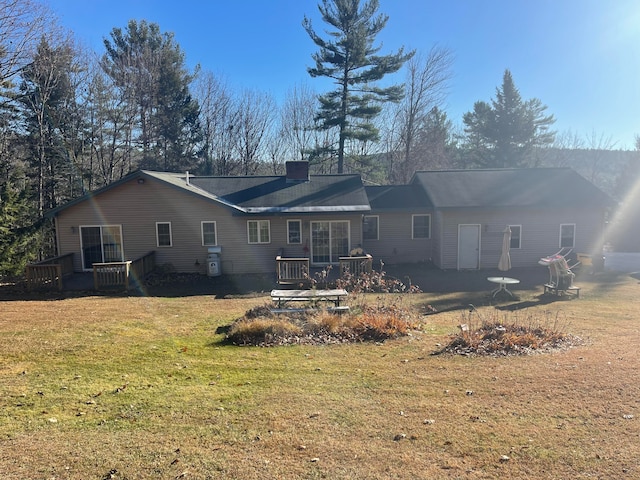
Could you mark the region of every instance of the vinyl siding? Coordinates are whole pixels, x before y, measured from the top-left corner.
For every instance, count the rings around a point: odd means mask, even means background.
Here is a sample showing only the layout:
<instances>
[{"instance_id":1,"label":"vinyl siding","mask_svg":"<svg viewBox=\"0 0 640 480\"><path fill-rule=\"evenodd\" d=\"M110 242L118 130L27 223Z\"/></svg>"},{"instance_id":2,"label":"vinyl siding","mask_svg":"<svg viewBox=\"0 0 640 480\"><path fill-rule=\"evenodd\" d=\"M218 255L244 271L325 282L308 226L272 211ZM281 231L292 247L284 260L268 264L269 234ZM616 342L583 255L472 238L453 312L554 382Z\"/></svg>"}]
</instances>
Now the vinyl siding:
<instances>
[{"instance_id":1,"label":"vinyl siding","mask_svg":"<svg viewBox=\"0 0 640 480\"><path fill-rule=\"evenodd\" d=\"M481 247L480 256L480 268L497 268L502 246L503 231L507 225L522 225L521 248L510 251L512 267L535 266L540 258L558 251L560 224L576 224L574 252L593 252L601 248L603 229L604 211L564 209L555 211L542 210L448 211L442 213L442 262L440 267L444 269L457 269L458 224L480 224Z\"/></svg>"},{"instance_id":2,"label":"vinyl siding","mask_svg":"<svg viewBox=\"0 0 640 480\"><path fill-rule=\"evenodd\" d=\"M178 272L206 273L207 246L202 246L201 221L216 221L217 244L222 247L221 266L223 274L270 273L275 271L275 257L280 249L284 249L287 256L306 256L305 246L309 245L309 228L311 217L292 216L260 217L237 215L230 209L174 188L157 181L147 179L143 184L138 184L135 179L104 192L95 198L70 207L60 212L56 219L60 254L74 253L74 267L76 271L82 271L79 225L121 225L125 260L132 260L152 251L156 251L156 265L169 265ZM270 244L248 244L247 223L249 219L265 219L270 221ZM339 214L335 215L313 216L313 220L350 220L351 248L362 243L361 214ZM287 219L302 219L303 241L301 245L287 245ZM171 222L172 247L156 247L156 222Z\"/></svg>"},{"instance_id":3,"label":"vinyl siding","mask_svg":"<svg viewBox=\"0 0 640 480\"><path fill-rule=\"evenodd\" d=\"M428 212L410 212L406 213L371 213L379 216L379 240L365 240L363 244L365 251L374 257L374 264L381 260L388 264L411 263L429 261L432 257L433 219L433 215ZM431 214L431 237L427 239L412 239L412 213L419 214Z\"/></svg>"}]
</instances>

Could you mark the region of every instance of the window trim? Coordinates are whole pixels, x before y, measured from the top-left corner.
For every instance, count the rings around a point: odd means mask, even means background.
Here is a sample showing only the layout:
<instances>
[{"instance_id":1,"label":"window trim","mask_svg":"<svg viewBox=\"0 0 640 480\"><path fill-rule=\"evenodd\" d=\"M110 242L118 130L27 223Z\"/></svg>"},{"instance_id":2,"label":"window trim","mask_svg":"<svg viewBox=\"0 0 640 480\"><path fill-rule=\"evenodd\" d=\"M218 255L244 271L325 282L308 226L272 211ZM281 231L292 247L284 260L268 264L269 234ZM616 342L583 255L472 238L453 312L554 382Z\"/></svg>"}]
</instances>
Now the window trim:
<instances>
[{"instance_id":1,"label":"window trim","mask_svg":"<svg viewBox=\"0 0 640 480\"><path fill-rule=\"evenodd\" d=\"M156 228L156 242L157 248L169 248L173 247L172 225L170 221L163 221L161 222L155 222ZM160 238L159 231L158 229L159 225L168 225L169 227L169 245L160 245Z\"/></svg>"},{"instance_id":2,"label":"window trim","mask_svg":"<svg viewBox=\"0 0 640 480\"><path fill-rule=\"evenodd\" d=\"M564 224L560 224L559 233L559 247L562 248L575 248L576 232L576 224L574 223L562 223ZM570 245L562 245L563 236L562 233L563 227L569 227L569 226L573 228L572 239L572 244Z\"/></svg>"},{"instance_id":3,"label":"window trim","mask_svg":"<svg viewBox=\"0 0 640 480\"><path fill-rule=\"evenodd\" d=\"M300 219L288 219L287 222L287 244L292 245L298 245L302 244L302 220ZM297 242L293 242L289 240L291 240L290 231L290 224L291 224L296 222L299 226L299 241Z\"/></svg>"},{"instance_id":4,"label":"window trim","mask_svg":"<svg viewBox=\"0 0 640 480\"><path fill-rule=\"evenodd\" d=\"M201 232L202 246L217 246L218 244L217 225L216 221L201 221ZM215 242L213 243L205 243L205 238L204 225L207 224L213 224L213 233L215 237Z\"/></svg>"},{"instance_id":5,"label":"window trim","mask_svg":"<svg viewBox=\"0 0 640 480\"><path fill-rule=\"evenodd\" d=\"M521 249L522 247L522 225L510 225L508 226L511 230L513 235L513 228L516 227L519 229L518 246L516 247L510 245L510 249ZM513 236L511 237L513 241Z\"/></svg>"},{"instance_id":6,"label":"window trim","mask_svg":"<svg viewBox=\"0 0 640 480\"><path fill-rule=\"evenodd\" d=\"M362 236L363 241L379 240L380 238L380 216L378 215L363 215L363 223ZM364 226L365 220L368 218L376 218L376 225L375 238L365 238L365 231Z\"/></svg>"},{"instance_id":7,"label":"window trim","mask_svg":"<svg viewBox=\"0 0 640 480\"><path fill-rule=\"evenodd\" d=\"M412 240L418 240L431 239L431 228L432 224L431 219L431 214L412 214L411 227L411 236ZM425 237L416 237L415 234L415 218L418 217L429 217L428 235Z\"/></svg>"},{"instance_id":8,"label":"window trim","mask_svg":"<svg viewBox=\"0 0 640 480\"><path fill-rule=\"evenodd\" d=\"M270 220L247 220L247 240L248 244L270 244L271 242L270 224ZM256 223L258 228L257 229L258 241L252 242L250 236L250 223ZM260 226L262 222L266 222L268 231L268 240L266 241L262 240L261 230Z\"/></svg>"}]
</instances>

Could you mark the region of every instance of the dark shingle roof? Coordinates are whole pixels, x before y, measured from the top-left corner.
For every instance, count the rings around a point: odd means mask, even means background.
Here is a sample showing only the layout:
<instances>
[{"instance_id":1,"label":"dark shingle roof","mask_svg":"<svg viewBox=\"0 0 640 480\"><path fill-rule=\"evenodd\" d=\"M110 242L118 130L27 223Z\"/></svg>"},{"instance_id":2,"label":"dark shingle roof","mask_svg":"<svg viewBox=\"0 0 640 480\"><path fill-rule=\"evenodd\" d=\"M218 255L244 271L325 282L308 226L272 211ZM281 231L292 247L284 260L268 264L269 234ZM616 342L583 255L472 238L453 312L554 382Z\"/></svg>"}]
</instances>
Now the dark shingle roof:
<instances>
[{"instance_id":1,"label":"dark shingle roof","mask_svg":"<svg viewBox=\"0 0 640 480\"><path fill-rule=\"evenodd\" d=\"M191 184L251 213L277 213L281 212L296 213L331 211L369 211L369 206L366 194L359 175L321 175L311 176L309 182L288 182L284 176L226 177L195 177L189 180Z\"/></svg>"},{"instance_id":2,"label":"dark shingle roof","mask_svg":"<svg viewBox=\"0 0 640 480\"><path fill-rule=\"evenodd\" d=\"M136 179L153 178L181 191L189 193L225 206L239 213L260 214L330 212L368 212L370 208L363 184L359 175L329 175L311 176L308 182L287 182L284 176L199 177L190 176L187 183L186 174L140 170L130 174L111 184L67 203L48 212L47 216L53 216L65 209L99 195L117 186Z\"/></svg>"},{"instance_id":3,"label":"dark shingle roof","mask_svg":"<svg viewBox=\"0 0 640 480\"><path fill-rule=\"evenodd\" d=\"M365 188L372 211L403 211L425 209L432 209L432 204L422 188L417 184L411 185L396 185L374 186L366 186Z\"/></svg>"},{"instance_id":4,"label":"dark shingle roof","mask_svg":"<svg viewBox=\"0 0 640 480\"><path fill-rule=\"evenodd\" d=\"M445 171L424 171L415 173L411 183L419 183L425 189L435 208L485 208L516 207L520 208L605 207L612 206L616 203L605 193L570 168L530 168L524 169L449 170Z\"/></svg>"}]
</instances>

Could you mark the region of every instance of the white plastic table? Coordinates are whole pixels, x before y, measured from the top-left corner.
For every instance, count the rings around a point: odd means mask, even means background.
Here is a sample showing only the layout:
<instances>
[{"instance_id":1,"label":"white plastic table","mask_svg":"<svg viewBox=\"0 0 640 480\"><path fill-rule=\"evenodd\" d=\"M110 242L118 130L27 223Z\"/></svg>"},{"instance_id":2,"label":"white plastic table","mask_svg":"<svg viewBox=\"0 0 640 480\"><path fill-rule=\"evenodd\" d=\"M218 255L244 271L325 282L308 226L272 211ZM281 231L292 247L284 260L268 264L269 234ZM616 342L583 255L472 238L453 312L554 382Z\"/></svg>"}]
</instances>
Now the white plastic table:
<instances>
[{"instance_id":1,"label":"white plastic table","mask_svg":"<svg viewBox=\"0 0 640 480\"><path fill-rule=\"evenodd\" d=\"M502 291L506 292L513 298L513 294L509 289L508 291L507 285L512 285L519 284L520 280L514 278L506 277L488 277L487 279L488 281L499 285L498 287L491 292L492 296L495 298L498 293Z\"/></svg>"}]
</instances>

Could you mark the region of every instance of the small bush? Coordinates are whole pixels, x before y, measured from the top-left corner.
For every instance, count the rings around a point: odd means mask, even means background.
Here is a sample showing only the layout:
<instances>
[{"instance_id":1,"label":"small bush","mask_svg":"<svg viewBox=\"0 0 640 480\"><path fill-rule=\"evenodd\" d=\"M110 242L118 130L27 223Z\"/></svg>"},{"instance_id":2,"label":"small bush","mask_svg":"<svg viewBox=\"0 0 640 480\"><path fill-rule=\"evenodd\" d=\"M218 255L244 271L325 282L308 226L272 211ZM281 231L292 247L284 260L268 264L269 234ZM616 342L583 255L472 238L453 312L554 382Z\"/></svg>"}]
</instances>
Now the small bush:
<instances>
[{"instance_id":1,"label":"small bush","mask_svg":"<svg viewBox=\"0 0 640 480\"><path fill-rule=\"evenodd\" d=\"M267 305L253 308L231 325L227 334L227 340L238 345L267 345L339 343L365 341L380 341L405 335L419 326L415 312L397 304L380 304L372 306L360 305L357 313L336 314L325 311L311 311L274 315Z\"/></svg>"},{"instance_id":2,"label":"small bush","mask_svg":"<svg viewBox=\"0 0 640 480\"><path fill-rule=\"evenodd\" d=\"M399 337L407 334L411 328L412 325L404 319L392 314L377 314L365 313L359 319L356 329L359 337L363 339L376 341Z\"/></svg>"},{"instance_id":3,"label":"small bush","mask_svg":"<svg viewBox=\"0 0 640 480\"><path fill-rule=\"evenodd\" d=\"M563 325L557 313L554 318L548 313L527 313L523 318L516 312L510 316L506 314L501 319L497 312L486 317L482 316L472 307L468 315L463 315L462 321L459 326L460 332L451 336L451 342L435 354L448 353L467 355L519 355L565 348L582 343L581 339L564 331Z\"/></svg>"},{"instance_id":4,"label":"small bush","mask_svg":"<svg viewBox=\"0 0 640 480\"><path fill-rule=\"evenodd\" d=\"M341 277L334 281L330 280L330 274L333 267L330 265L320 271L305 277L305 283L313 288L342 288L354 294L363 293L423 293L418 285L413 285L408 277L406 283L392 277L389 277L383 269L384 263L380 261L380 270L374 270L368 273L362 273L355 275L348 271L342 273Z\"/></svg>"},{"instance_id":5,"label":"small bush","mask_svg":"<svg viewBox=\"0 0 640 480\"><path fill-rule=\"evenodd\" d=\"M276 343L278 339L296 337L302 335L303 331L302 328L294 323L282 318L261 318L245 319L243 318L232 325L227 335L229 340L238 345L258 345Z\"/></svg>"},{"instance_id":6,"label":"small bush","mask_svg":"<svg viewBox=\"0 0 640 480\"><path fill-rule=\"evenodd\" d=\"M421 293L419 286L411 284L410 278L407 285L400 280L386 276L386 272L381 269L380 271L374 271L367 273L362 273L359 275L354 275L348 272L344 273L342 277L336 281L337 288L343 288L353 293Z\"/></svg>"}]
</instances>

